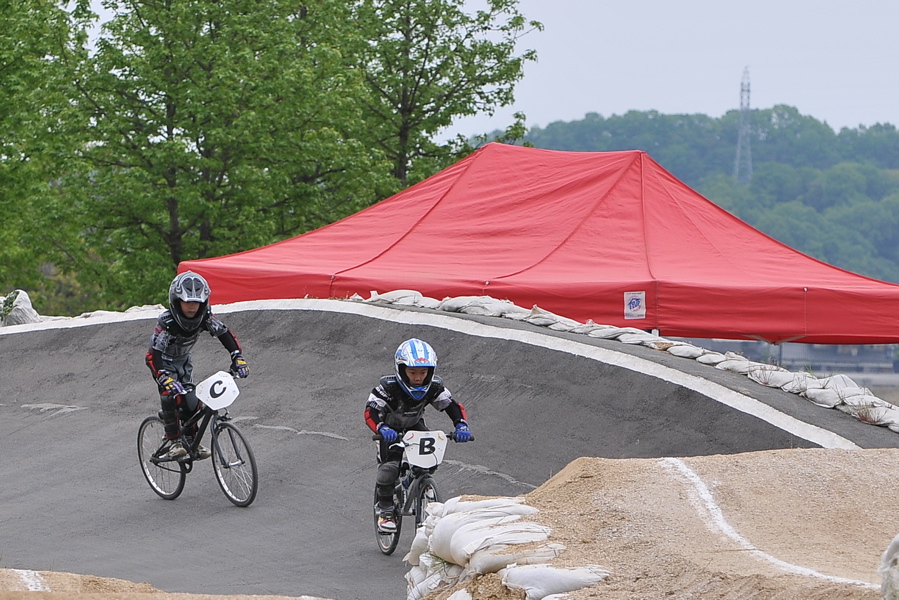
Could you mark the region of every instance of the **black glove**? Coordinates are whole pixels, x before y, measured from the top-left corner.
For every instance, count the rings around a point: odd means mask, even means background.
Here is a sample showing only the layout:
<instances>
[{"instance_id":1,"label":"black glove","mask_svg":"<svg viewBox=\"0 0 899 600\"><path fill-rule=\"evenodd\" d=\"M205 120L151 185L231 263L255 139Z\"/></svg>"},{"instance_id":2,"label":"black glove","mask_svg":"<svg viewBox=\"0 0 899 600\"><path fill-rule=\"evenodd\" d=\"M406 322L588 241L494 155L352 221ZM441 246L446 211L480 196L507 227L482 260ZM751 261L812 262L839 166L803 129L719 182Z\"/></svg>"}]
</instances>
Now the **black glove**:
<instances>
[{"instance_id":1,"label":"black glove","mask_svg":"<svg viewBox=\"0 0 899 600\"><path fill-rule=\"evenodd\" d=\"M158 385L168 392L180 395L185 393L185 390L181 383L175 379L167 372L161 371L156 380Z\"/></svg>"},{"instance_id":2,"label":"black glove","mask_svg":"<svg viewBox=\"0 0 899 600\"><path fill-rule=\"evenodd\" d=\"M239 378L246 378L249 374L249 369L247 361L243 357L240 351L235 351L232 355L232 360L231 371Z\"/></svg>"}]
</instances>

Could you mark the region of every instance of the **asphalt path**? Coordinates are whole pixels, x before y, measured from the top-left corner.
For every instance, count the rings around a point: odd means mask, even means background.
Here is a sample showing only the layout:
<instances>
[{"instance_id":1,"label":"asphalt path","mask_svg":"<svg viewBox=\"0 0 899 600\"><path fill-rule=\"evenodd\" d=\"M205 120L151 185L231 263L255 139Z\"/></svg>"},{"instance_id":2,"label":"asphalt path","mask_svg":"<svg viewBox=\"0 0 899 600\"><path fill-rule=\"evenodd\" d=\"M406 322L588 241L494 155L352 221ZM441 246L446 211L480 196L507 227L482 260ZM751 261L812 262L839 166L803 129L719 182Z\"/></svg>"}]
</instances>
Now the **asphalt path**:
<instances>
[{"instance_id":1,"label":"asphalt path","mask_svg":"<svg viewBox=\"0 0 899 600\"><path fill-rule=\"evenodd\" d=\"M821 438L866 448L899 446L899 434L814 405L796 395L758 385L747 377L639 346L551 330L501 318L469 316L410 308L384 308L339 301L311 301L302 309L221 308L220 316L240 338L252 370L231 413L255 450L260 474L259 496L250 508L233 507L219 490L209 463L197 463L180 498L170 502L157 497L145 483L136 458L136 432L141 419L159 410L155 386L143 361L156 313L126 321L21 331L14 327L0 333L0 567L71 572L146 582L164 591L215 594L314 596L344 600L406 597L403 559L413 535L406 530L394 556L382 556L375 544L371 502L376 464L374 445L361 417L365 398L381 376L392 372L392 354L401 341L416 336L433 344L440 358L439 374L467 410L476 442L451 445L436 477L444 498L465 494L513 496L529 492L577 457L636 458L677 457L821 446ZM195 373L200 376L228 367L228 355L214 338L203 336L194 351ZM446 415L429 410L428 425L450 429ZM720 397L746 399L738 410Z\"/></svg>"}]
</instances>

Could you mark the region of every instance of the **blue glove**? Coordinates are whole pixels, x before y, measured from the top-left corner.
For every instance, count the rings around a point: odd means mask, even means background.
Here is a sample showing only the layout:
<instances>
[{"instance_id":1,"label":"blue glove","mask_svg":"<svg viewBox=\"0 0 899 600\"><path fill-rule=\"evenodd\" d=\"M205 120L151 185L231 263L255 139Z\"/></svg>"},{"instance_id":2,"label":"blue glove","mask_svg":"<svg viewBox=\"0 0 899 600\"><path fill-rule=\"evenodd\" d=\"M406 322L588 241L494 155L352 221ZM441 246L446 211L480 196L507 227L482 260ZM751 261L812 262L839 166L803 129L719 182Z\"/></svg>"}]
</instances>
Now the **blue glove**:
<instances>
[{"instance_id":1,"label":"blue glove","mask_svg":"<svg viewBox=\"0 0 899 600\"><path fill-rule=\"evenodd\" d=\"M470 431L467 425L464 421L461 421L455 425L454 439L456 443L462 443L470 441L472 436Z\"/></svg>"},{"instance_id":2,"label":"blue glove","mask_svg":"<svg viewBox=\"0 0 899 600\"><path fill-rule=\"evenodd\" d=\"M235 351L232 355L232 359L231 372L239 378L244 378L248 377L249 371L248 363L242 356L241 351Z\"/></svg>"},{"instance_id":3,"label":"blue glove","mask_svg":"<svg viewBox=\"0 0 899 600\"><path fill-rule=\"evenodd\" d=\"M180 395L185 393L185 390L181 383L175 379L168 373L163 371L159 375L156 380L159 386L171 394L175 394Z\"/></svg>"},{"instance_id":4,"label":"blue glove","mask_svg":"<svg viewBox=\"0 0 899 600\"><path fill-rule=\"evenodd\" d=\"M383 441L387 443L391 443L396 440L398 436L397 432L385 424L381 424L378 428L378 432L382 437Z\"/></svg>"}]
</instances>

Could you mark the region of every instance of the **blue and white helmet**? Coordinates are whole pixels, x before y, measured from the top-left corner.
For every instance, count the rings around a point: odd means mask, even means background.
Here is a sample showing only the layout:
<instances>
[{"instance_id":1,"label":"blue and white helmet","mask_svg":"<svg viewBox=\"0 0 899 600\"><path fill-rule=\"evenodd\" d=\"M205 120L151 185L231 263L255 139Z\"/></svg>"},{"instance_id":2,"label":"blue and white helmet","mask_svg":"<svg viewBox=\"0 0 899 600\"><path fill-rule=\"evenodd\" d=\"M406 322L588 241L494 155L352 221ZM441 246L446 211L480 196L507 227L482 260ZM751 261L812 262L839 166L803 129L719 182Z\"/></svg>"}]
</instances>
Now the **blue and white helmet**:
<instances>
[{"instance_id":1,"label":"blue and white helmet","mask_svg":"<svg viewBox=\"0 0 899 600\"><path fill-rule=\"evenodd\" d=\"M177 323L184 329L190 331L196 329L202 321L207 310L211 291L209 286L205 279L200 275L191 271L186 271L176 276L172 282L169 291L169 308ZM192 302L200 302L201 308L193 318L189 318L182 312L179 301Z\"/></svg>"},{"instance_id":2,"label":"blue and white helmet","mask_svg":"<svg viewBox=\"0 0 899 600\"><path fill-rule=\"evenodd\" d=\"M395 365L397 380L406 393L416 400L421 400L427 392L432 382L437 364L437 355L433 348L424 341L413 338L402 343L397 349L395 355ZM405 372L406 367L428 367L428 374L421 386L412 386Z\"/></svg>"}]
</instances>

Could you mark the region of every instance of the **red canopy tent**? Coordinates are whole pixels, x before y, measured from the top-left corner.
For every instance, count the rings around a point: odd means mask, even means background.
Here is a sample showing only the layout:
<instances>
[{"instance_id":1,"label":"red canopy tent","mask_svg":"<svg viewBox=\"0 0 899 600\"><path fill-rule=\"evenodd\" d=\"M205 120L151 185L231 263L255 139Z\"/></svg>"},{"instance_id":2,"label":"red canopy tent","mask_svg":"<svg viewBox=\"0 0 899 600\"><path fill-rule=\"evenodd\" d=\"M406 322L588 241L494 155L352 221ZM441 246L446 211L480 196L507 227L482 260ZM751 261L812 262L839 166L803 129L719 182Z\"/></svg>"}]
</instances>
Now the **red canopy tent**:
<instances>
[{"instance_id":1,"label":"red canopy tent","mask_svg":"<svg viewBox=\"0 0 899 600\"><path fill-rule=\"evenodd\" d=\"M759 232L693 191L641 151L590 153L553 151L491 143L438 174L348 218L291 239L230 256L182 262L178 271L193 270L209 279L215 303L308 297L331 298L407 289L435 298L487 295L529 308L535 305L559 315L585 322L657 330L662 336L764 340L772 343L878 344L899 342L899 286L854 274L815 260Z\"/></svg>"}]
</instances>

